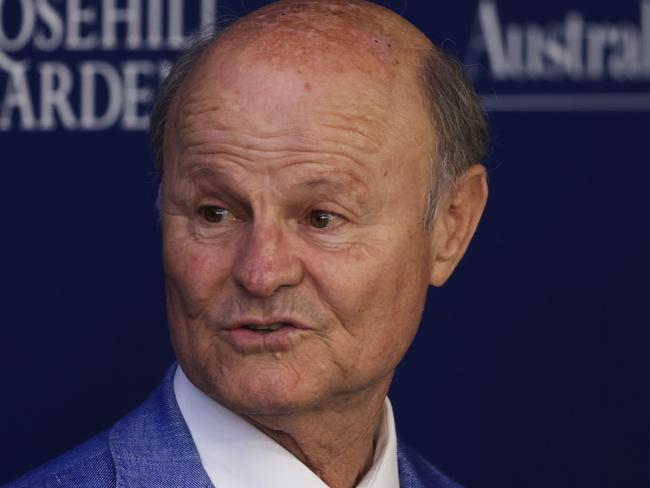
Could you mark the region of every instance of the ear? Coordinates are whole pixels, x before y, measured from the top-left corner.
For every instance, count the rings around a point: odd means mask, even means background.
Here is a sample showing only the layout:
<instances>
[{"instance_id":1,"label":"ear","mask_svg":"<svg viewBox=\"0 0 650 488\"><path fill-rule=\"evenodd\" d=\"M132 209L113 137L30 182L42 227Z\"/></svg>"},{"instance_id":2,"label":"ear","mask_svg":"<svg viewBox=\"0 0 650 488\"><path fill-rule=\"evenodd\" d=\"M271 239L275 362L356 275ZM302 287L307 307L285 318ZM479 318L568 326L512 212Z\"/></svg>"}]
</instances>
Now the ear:
<instances>
[{"instance_id":1,"label":"ear","mask_svg":"<svg viewBox=\"0 0 650 488\"><path fill-rule=\"evenodd\" d=\"M432 256L433 255L430 282L434 286L442 286L448 279L463 256L476 229L486 203L488 194L487 177L485 168L480 165L473 165L457 181L457 182L440 201L436 213L431 234Z\"/></svg>"}]
</instances>

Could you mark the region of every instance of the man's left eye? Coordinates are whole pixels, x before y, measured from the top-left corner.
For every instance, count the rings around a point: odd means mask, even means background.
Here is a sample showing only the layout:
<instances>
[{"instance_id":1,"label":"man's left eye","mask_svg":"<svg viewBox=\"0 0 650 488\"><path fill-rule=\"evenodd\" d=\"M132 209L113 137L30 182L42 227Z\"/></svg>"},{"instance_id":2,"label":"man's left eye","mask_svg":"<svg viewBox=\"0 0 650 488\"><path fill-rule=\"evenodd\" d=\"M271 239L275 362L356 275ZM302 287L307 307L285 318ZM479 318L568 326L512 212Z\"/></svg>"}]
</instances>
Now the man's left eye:
<instances>
[{"instance_id":1,"label":"man's left eye","mask_svg":"<svg viewBox=\"0 0 650 488\"><path fill-rule=\"evenodd\" d=\"M313 227L318 228L325 228L329 226L337 217L332 213L320 210L316 210L309 213L309 222Z\"/></svg>"},{"instance_id":2,"label":"man's left eye","mask_svg":"<svg viewBox=\"0 0 650 488\"><path fill-rule=\"evenodd\" d=\"M207 221L213 223L219 223L223 221L229 215L229 211L221 207L208 205L200 208L200 213L203 218Z\"/></svg>"}]
</instances>

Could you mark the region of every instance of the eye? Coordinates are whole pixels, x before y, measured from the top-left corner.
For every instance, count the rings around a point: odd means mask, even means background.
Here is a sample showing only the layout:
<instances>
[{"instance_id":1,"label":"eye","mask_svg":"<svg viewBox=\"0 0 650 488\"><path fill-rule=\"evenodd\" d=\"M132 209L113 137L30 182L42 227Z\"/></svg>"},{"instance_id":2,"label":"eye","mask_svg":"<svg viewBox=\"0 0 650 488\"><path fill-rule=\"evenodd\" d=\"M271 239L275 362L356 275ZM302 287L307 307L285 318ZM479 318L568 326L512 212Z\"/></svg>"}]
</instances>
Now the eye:
<instances>
[{"instance_id":1,"label":"eye","mask_svg":"<svg viewBox=\"0 0 650 488\"><path fill-rule=\"evenodd\" d=\"M214 206L204 206L199 209L201 216L207 221L213 223L219 223L223 221L227 217L230 212L222 207Z\"/></svg>"},{"instance_id":2,"label":"eye","mask_svg":"<svg viewBox=\"0 0 650 488\"><path fill-rule=\"evenodd\" d=\"M320 228L325 228L329 226L336 217L335 215L329 212L324 211L320 210L316 210L309 213L309 222L313 227Z\"/></svg>"}]
</instances>

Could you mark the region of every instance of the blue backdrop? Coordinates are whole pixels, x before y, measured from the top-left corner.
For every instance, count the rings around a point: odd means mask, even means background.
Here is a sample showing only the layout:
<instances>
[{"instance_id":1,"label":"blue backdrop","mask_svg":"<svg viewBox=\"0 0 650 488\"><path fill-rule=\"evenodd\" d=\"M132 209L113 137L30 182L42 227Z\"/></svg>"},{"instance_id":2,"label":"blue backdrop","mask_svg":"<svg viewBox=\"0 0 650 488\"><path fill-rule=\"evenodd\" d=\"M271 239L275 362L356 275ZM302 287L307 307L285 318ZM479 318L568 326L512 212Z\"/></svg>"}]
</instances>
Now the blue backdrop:
<instances>
[{"instance_id":1,"label":"blue backdrop","mask_svg":"<svg viewBox=\"0 0 650 488\"><path fill-rule=\"evenodd\" d=\"M444 289L431 289L420 335L398 372L391 393L401 436L454 478L469 487L650 487L650 256L650 0L549 0L542 2L457 0L452 3L397 0L381 2L402 14L465 62L488 109L494 142L489 159L491 194L484 219L461 267ZM0 248L2 259L0 278L2 405L0 420L3 449L0 484L36 466L108 426L144 399L173 359L167 336L158 222L154 204L157 185L145 131L147 109L161 63L174 57L185 35L215 16L237 17L266 2L255 1L173 0L9 0L0 3Z\"/></svg>"}]
</instances>

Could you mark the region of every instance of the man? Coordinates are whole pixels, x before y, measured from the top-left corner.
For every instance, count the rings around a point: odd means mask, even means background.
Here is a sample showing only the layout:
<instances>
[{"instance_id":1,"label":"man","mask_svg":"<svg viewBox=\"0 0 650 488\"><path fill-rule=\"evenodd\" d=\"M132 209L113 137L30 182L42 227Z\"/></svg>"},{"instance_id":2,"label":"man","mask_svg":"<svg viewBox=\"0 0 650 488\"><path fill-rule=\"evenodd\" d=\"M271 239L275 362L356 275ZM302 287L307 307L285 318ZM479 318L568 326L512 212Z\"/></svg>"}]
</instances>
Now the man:
<instances>
[{"instance_id":1,"label":"man","mask_svg":"<svg viewBox=\"0 0 650 488\"><path fill-rule=\"evenodd\" d=\"M426 462L397 442L387 391L394 371L412 341L420 321L428 285L442 286L461 258L478 223L487 197L486 173L481 164L487 130L474 93L458 65L434 47L416 28L389 10L358 0L276 2L238 21L214 38L200 40L181 57L161 87L152 118L152 140L161 177L160 200L169 324L179 367L172 367L161 388L146 403L107 432L10 486L254 486L339 487L456 486Z\"/></svg>"}]
</instances>

